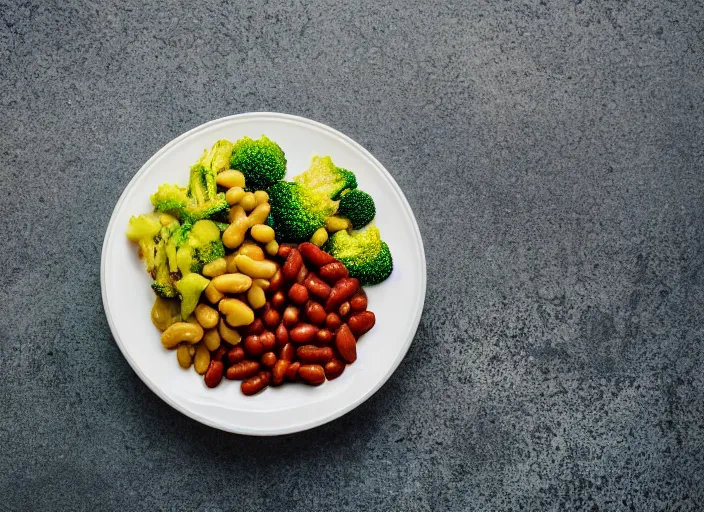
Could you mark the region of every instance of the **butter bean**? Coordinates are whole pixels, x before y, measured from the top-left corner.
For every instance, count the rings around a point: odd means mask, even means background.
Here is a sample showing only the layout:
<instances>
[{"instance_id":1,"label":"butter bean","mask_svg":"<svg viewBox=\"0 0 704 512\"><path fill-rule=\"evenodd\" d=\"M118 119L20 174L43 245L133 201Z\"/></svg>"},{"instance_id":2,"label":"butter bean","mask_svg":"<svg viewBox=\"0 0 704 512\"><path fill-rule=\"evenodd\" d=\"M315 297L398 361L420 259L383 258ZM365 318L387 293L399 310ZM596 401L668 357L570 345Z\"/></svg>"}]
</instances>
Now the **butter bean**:
<instances>
[{"instance_id":1,"label":"butter bean","mask_svg":"<svg viewBox=\"0 0 704 512\"><path fill-rule=\"evenodd\" d=\"M245 187L245 177L240 171L231 169L220 172L216 177L216 182L218 185L229 189L233 187Z\"/></svg>"},{"instance_id":2,"label":"butter bean","mask_svg":"<svg viewBox=\"0 0 704 512\"><path fill-rule=\"evenodd\" d=\"M194 360L194 369L198 374L202 375L206 372L208 367L210 363L211 357L210 352L207 347L203 344L197 344L196 349Z\"/></svg>"},{"instance_id":3,"label":"butter bean","mask_svg":"<svg viewBox=\"0 0 704 512\"><path fill-rule=\"evenodd\" d=\"M253 239L263 244L266 244L275 239L275 233L272 227L263 224L257 224L253 226L252 225L250 233ZM327 239L327 232L326 237Z\"/></svg>"}]
</instances>

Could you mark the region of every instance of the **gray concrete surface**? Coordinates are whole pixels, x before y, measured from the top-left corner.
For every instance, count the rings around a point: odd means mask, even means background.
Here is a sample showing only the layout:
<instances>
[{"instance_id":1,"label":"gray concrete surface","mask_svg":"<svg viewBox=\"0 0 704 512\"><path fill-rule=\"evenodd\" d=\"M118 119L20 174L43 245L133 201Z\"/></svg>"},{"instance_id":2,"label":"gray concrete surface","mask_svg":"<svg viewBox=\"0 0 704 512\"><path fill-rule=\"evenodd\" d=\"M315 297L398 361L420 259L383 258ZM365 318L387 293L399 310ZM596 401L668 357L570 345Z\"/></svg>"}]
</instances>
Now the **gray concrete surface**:
<instances>
[{"instance_id":1,"label":"gray concrete surface","mask_svg":"<svg viewBox=\"0 0 704 512\"><path fill-rule=\"evenodd\" d=\"M704 109L704 13L701 2L481 2L296 2L292 5L258 0L244 3L127 1L115 3L0 0L0 258L3 267L0 294L0 510L87 510L289 510L453 510L704 510L704 271ZM182 132L216 117L260 109L306 116L340 129L370 149L395 177L415 211L426 245L429 278L425 312L408 356L384 388L357 410L326 426L296 435L264 439L230 435L202 426L172 410L142 384L114 345L101 307L99 265L102 239L114 204L133 174L157 149Z\"/></svg>"}]
</instances>

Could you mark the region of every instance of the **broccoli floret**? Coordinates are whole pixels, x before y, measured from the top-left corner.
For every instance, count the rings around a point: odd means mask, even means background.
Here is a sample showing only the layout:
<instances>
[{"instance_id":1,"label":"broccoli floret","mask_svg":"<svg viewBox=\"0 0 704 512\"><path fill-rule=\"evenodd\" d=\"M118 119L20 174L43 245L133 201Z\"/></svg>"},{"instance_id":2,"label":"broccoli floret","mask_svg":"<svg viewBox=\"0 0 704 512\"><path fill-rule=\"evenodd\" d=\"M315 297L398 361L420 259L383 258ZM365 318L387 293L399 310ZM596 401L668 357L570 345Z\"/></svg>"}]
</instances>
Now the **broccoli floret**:
<instances>
[{"instance_id":1,"label":"broccoli floret","mask_svg":"<svg viewBox=\"0 0 704 512\"><path fill-rule=\"evenodd\" d=\"M194 259L190 270L193 272L201 273L204 265L213 261L216 259L224 257L225 255L224 247L221 241L214 241L197 248L194 252Z\"/></svg>"},{"instance_id":2,"label":"broccoli floret","mask_svg":"<svg viewBox=\"0 0 704 512\"><path fill-rule=\"evenodd\" d=\"M130 218L126 235L128 239L138 244L140 251L140 258L144 260L147 272L152 272L155 267L156 238L159 234L162 228L157 215L153 214L145 214L137 217L133 216Z\"/></svg>"},{"instance_id":3,"label":"broccoli floret","mask_svg":"<svg viewBox=\"0 0 704 512\"><path fill-rule=\"evenodd\" d=\"M308 240L313 233L325 224L325 218L335 212L338 204L324 195L310 190L301 184L281 181L273 185L269 190L269 199L276 237L281 241L296 242Z\"/></svg>"},{"instance_id":4,"label":"broccoli floret","mask_svg":"<svg viewBox=\"0 0 704 512\"><path fill-rule=\"evenodd\" d=\"M189 206L185 209L183 218L185 222L191 223L203 219L208 219L219 215L228 211L229 206L223 193L218 193L215 198L199 205Z\"/></svg>"},{"instance_id":5,"label":"broccoli floret","mask_svg":"<svg viewBox=\"0 0 704 512\"><path fill-rule=\"evenodd\" d=\"M190 169L188 192L188 196L194 200L196 204L202 204L214 198L217 194L217 187L215 175L210 168L205 166L200 163L195 163Z\"/></svg>"},{"instance_id":6,"label":"broccoli floret","mask_svg":"<svg viewBox=\"0 0 704 512\"><path fill-rule=\"evenodd\" d=\"M165 226L161 230L160 237L165 243L165 247L166 259L170 273L177 272L176 257L177 249L187 238L187 234L191 228L190 224L180 225L178 221L174 219L171 223Z\"/></svg>"},{"instance_id":7,"label":"broccoli floret","mask_svg":"<svg viewBox=\"0 0 704 512\"><path fill-rule=\"evenodd\" d=\"M188 245L191 250L191 255L190 272L201 273L204 265L218 258L224 257L225 253L221 238L220 230L214 222L209 220L200 220L193 225L188 238Z\"/></svg>"},{"instance_id":8,"label":"broccoli floret","mask_svg":"<svg viewBox=\"0 0 704 512\"><path fill-rule=\"evenodd\" d=\"M222 212L226 211L229 207L223 193L218 193L215 174L211 169L199 163L191 166L188 191L188 196L191 200L184 210L183 215L184 220L191 222L212 217Z\"/></svg>"},{"instance_id":9,"label":"broccoli floret","mask_svg":"<svg viewBox=\"0 0 704 512\"><path fill-rule=\"evenodd\" d=\"M212 217L222 212L226 212L229 207L223 193L217 193L217 188L214 172L199 162L191 167L188 189L169 184L164 184L159 187L156 193L151 196L151 201L157 211L167 213L176 217L185 223L192 223L198 220Z\"/></svg>"},{"instance_id":10,"label":"broccoli floret","mask_svg":"<svg viewBox=\"0 0 704 512\"><path fill-rule=\"evenodd\" d=\"M248 137L244 137L236 142L233 149L230 161L231 168L241 171L245 176L247 188L254 190L266 189L283 178L286 172L286 159L283 150L274 142L263 135L260 139L254 140Z\"/></svg>"},{"instance_id":11,"label":"broccoli floret","mask_svg":"<svg viewBox=\"0 0 704 512\"><path fill-rule=\"evenodd\" d=\"M185 320L194 310L198 303L201 294L209 284L209 280L199 274L191 273L176 282L176 287L181 298L181 318Z\"/></svg>"},{"instance_id":12,"label":"broccoli floret","mask_svg":"<svg viewBox=\"0 0 704 512\"><path fill-rule=\"evenodd\" d=\"M337 214L349 219L353 229L359 229L372 221L375 216L376 212L374 201L370 195L360 190L352 190L343 194L340 200Z\"/></svg>"},{"instance_id":13,"label":"broccoli floret","mask_svg":"<svg viewBox=\"0 0 704 512\"><path fill-rule=\"evenodd\" d=\"M305 172L293 178L295 183L300 183L317 192L321 193L334 200L338 199L343 191L357 188L357 182L356 177L352 172L342 168L336 167L329 156L322 157L314 156L310 166Z\"/></svg>"},{"instance_id":14,"label":"broccoli floret","mask_svg":"<svg viewBox=\"0 0 704 512\"><path fill-rule=\"evenodd\" d=\"M156 211L166 213L182 219L183 213L189 202L187 193L187 189L178 186L173 184L165 184L160 185L156 193L152 194L150 198L155 210Z\"/></svg>"},{"instance_id":15,"label":"broccoli floret","mask_svg":"<svg viewBox=\"0 0 704 512\"><path fill-rule=\"evenodd\" d=\"M172 298L177 296L177 291L174 286L171 278L167 255L167 242L162 238L156 246L155 261L155 268L152 274L155 281L152 285L154 292L159 296L165 298Z\"/></svg>"},{"instance_id":16,"label":"broccoli floret","mask_svg":"<svg viewBox=\"0 0 704 512\"><path fill-rule=\"evenodd\" d=\"M231 141L223 139L218 141L212 146L211 150L204 150L204 153L198 163L217 174L225 170L229 169L230 163L230 159L234 145Z\"/></svg>"},{"instance_id":17,"label":"broccoli floret","mask_svg":"<svg viewBox=\"0 0 704 512\"><path fill-rule=\"evenodd\" d=\"M331 235L325 248L330 254L342 262L348 269L350 276L358 278L363 285L371 285L379 283L386 279L391 273L393 269L392 257L388 245L381 240L379 229L372 225L366 230L362 232L355 232L351 234L346 231L339 231Z\"/></svg>"},{"instance_id":18,"label":"broccoli floret","mask_svg":"<svg viewBox=\"0 0 704 512\"><path fill-rule=\"evenodd\" d=\"M165 298L175 297L176 293L170 275L169 241L172 234L179 229L178 221L174 221L165 227L161 225L158 214L149 214L130 218L127 234L128 239L138 242L140 249L140 256L145 260L146 268L155 281L152 286L156 294Z\"/></svg>"}]
</instances>

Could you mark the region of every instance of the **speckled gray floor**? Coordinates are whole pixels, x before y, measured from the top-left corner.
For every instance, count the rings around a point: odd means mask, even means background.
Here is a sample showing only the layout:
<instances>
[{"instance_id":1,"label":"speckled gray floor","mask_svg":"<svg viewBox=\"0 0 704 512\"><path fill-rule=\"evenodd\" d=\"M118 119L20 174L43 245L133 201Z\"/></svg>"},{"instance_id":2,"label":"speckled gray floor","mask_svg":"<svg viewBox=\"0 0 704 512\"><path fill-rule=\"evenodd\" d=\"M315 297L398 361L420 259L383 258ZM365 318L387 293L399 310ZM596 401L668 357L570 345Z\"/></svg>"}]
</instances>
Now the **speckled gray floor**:
<instances>
[{"instance_id":1,"label":"speckled gray floor","mask_svg":"<svg viewBox=\"0 0 704 512\"><path fill-rule=\"evenodd\" d=\"M453 510L704 510L704 113L704 13L701 2L429 2L302 2L288 8L276 2L217 3L126 0L119 8L79 1L0 1L0 255L3 285L0 290L0 510L31 510L249 510ZM99 259L104 232L117 197L144 161L173 137L212 118L259 109L304 115L340 129L371 150L396 178L417 215L428 257L428 291L423 319L409 354L387 385L363 406L331 424L297 435L267 439L232 436L200 425L172 410L142 384L113 343L100 302Z\"/></svg>"}]
</instances>

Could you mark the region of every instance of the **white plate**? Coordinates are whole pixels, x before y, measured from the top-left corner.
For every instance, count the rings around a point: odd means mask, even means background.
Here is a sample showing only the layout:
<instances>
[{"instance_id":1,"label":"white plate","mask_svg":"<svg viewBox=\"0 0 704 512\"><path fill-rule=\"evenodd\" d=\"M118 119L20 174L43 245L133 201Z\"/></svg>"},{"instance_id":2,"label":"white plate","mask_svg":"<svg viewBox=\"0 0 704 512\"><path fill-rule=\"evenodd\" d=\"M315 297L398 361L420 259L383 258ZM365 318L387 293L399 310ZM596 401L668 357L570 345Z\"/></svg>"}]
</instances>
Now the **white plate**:
<instances>
[{"instance_id":1,"label":"white plate","mask_svg":"<svg viewBox=\"0 0 704 512\"><path fill-rule=\"evenodd\" d=\"M200 422L226 431L251 435L277 435L301 431L330 421L350 411L367 399L384 384L405 356L418 326L426 293L426 265L420 232L407 200L389 173L370 153L348 137L330 127L301 117L272 113L250 113L227 117L206 123L176 138L155 154L130 181L114 209L104 241L101 265L102 298L110 328L123 354L136 373L155 393L174 408ZM174 351L165 350L160 343L160 334L150 322L150 312L154 297L143 262L138 259L136 247L125 238L129 216L152 211L149 196L164 182L186 185L190 165L219 139L237 140L245 135L256 139L263 134L277 142L286 153L289 179L307 168L313 155L330 155L337 165L352 170L357 176L359 188L371 194L377 206L376 223L392 252L395 269L389 279L376 286L366 288L370 309L376 313L376 326L361 338L358 345L358 358L339 378L315 388L296 383L268 389L252 398L241 395L239 382L224 381L215 389L207 389L202 378L191 369L185 371L178 366Z\"/></svg>"}]
</instances>

